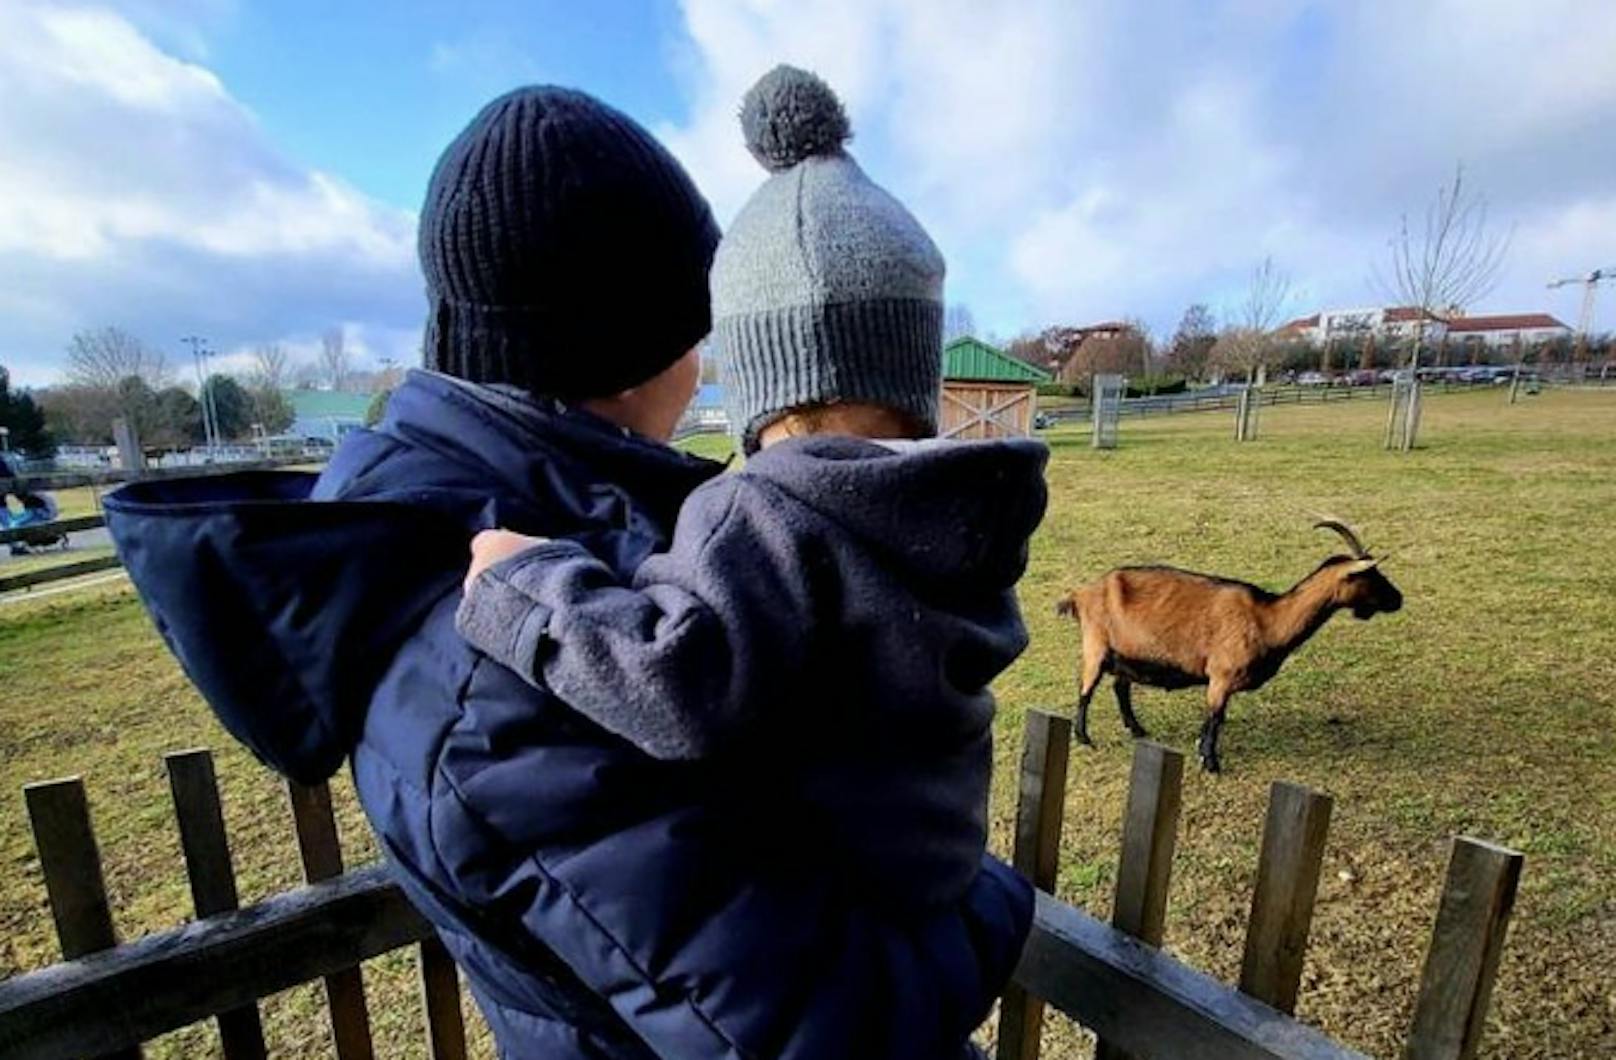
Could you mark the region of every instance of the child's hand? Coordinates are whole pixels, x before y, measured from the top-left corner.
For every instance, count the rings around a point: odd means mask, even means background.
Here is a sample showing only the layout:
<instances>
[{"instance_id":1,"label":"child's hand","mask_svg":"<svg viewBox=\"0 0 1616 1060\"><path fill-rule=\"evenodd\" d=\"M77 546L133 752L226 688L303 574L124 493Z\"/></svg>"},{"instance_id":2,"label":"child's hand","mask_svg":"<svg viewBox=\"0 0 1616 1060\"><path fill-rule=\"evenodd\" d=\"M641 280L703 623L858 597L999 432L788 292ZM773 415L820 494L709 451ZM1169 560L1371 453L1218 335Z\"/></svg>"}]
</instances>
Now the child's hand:
<instances>
[{"instance_id":1,"label":"child's hand","mask_svg":"<svg viewBox=\"0 0 1616 1060\"><path fill-rule=\"evenodd\" d=\"M547 542L547 538L529 536L502 529L481 531L472 539L471 547L472 560L463 585L468 592L476 578L489 567L517 554Z\"/></svg>"}]
</instances>

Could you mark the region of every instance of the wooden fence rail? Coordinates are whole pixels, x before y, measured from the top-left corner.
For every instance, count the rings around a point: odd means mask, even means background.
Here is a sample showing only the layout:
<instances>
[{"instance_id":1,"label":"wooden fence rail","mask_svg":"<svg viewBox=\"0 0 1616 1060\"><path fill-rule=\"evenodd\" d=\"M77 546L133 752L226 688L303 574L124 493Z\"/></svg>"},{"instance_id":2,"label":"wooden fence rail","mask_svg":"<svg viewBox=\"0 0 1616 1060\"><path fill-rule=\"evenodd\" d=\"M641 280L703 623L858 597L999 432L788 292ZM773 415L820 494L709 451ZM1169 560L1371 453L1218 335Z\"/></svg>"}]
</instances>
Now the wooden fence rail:
<instances>
[{"instance_id":1,"label":"wooden fence rail","mask_svg":"<svg viewBox=\"0 0 1616 1060\"><path fill-rule=\"evenodd\" d=\"M15 575L0 576L0 593L32 588L36 586L85 576L122 567L121 559L115 554L76 561L72 561Z\"/></svg>"},{"instance_id":2,"label":"wooden fence rail","mask_svg":"<svg viewBox=\"0 0 1616 1060\"><path fill-rule=\"evenodd\" d=\"M359 967L363 960L417 942L429 1050L433 1060L465 1060L466 1048L457 972L445 948L379 865L345 873L328 788L287 785L307 886L241 910L212 759L205 749L166 756L170 789L197 920L180 928L118 946L102 880L100 860L82 782L77 776L28 786L23 790L64 963L0 983L0 1055L10 1058L140 1057L139 1043L194 1022L216 1018L225 1060L250 1060L267 1056L256 1000L318 977L325 982L333 1039L340 1060L375 1056Z\"/></svg>"},{"instance_id":3,"label":"wooden fence rail","mask_svg":"<svg viewBox=\"0 0 1616 1060\"><path fill-rule=\"evenodd\" d=\"M168 777L197 921L118 945L83 785L77 777L26 786L24 796L64 962L0 983L0 1055L21 1060L62 1060L82 1056L140 1057L140 1043L193 1023L215 1019L225 1060L254 1060L267 1054L256 1001L301 983L323 979L336 1054L345 1060L376 1055L359 970L362 961L416 944L429 1054L434 1060L465 1060L466 1044L457 971L435 934L378 864L345 872L327 788L287 786L307 885L240 909L211 755L194 749L167 756ZM1266 824L1239 991L1185 966L1161 951L1181 796L1184 756L1150 741L1137 744L1125 817L1112 925L1054 899L1071 739L1068 718L1032 710L1021 765L1014 860L1039 887L1033 931L1001 1006L998 1047L1000 1060L1035 1060L1046 1004L1096 1032L1104 1060L1363 1060L1363 1056L1287 1015L1295 1001L1328 824L1330 798L1294 785L1275 784ZM1463 1060L1475 1054L1520 872L1520 854L1462 838L1455 845L1405 1056L1408 1060Z\"/></svg>"},{"instance_id":4,"label":"wooden fence rail","mask_svg":"<svg viewBox=\"0 0 1616 1060\"><path fill-rule=\"evenodd\" d=\"M136 471L117 469L70 471L51 471L13 475L0 473L0 491L15 493L24 488L39 492L89 486L116 485L138 480L199 478L238 473L243 471L266 470L318 464L324 457L298 455L162 468L151 467Z\"/></svg>"},{"instance_id":5,"label":"wooden fence rail","mask_svg":"<svg viewBox=\"0 0 1616 1060\"><path fill-rule=\"evenodd\" d=\"M104 516L97 514L54 520L48 523L41 523L16 528L0 529L0 544L8 544L18 541L25 541L38 536L41 531L52 533L68 533L105 527Z\"/></svg>"}]
</instances>

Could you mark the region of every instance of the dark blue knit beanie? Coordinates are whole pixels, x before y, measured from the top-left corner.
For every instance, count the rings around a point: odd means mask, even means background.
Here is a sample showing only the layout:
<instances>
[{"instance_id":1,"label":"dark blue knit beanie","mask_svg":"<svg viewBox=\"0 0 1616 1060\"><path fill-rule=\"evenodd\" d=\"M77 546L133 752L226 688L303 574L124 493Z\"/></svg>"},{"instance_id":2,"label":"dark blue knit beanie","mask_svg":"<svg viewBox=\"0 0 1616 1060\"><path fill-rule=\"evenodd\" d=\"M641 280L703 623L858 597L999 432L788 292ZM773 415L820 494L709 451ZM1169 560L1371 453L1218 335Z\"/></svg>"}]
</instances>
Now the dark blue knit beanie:
<instances>
[{"instance_id":1,"label":"dark blue knit beanie","mask_svg":"<svg viewBox=\"0 0 1616 1060\"><path fill-rule=\"evenodd\" d=\"M432 174L420 222L419 251L431 309L424 337L425 366L472 382L513 384L538 395L566 398L602 397L642 383L670 365L708 333L711 325L708 273L719 234L710 209L678 161L637 122L583 93L550 85L516 90L489 103L445 151Z\"/></svg>"}]
</instances>

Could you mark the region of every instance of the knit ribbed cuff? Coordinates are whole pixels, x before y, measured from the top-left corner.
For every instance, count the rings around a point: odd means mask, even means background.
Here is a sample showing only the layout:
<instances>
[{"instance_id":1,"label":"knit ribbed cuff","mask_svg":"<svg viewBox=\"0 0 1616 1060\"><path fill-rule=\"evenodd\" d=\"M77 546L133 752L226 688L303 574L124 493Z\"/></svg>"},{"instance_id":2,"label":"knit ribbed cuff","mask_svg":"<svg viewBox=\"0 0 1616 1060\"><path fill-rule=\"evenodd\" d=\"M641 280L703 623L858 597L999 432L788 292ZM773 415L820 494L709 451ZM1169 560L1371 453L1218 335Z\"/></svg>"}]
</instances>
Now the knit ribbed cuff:
<instances>
[{"instance_id":1,"label":"knit ribbed cuff","mask_svg":"<svg viewBox=\"0 0 1616 1060\"><path fill-rule=\"evenodd\" d=\"M643 313L626 315L613 325L610 341L575 334L580 324L596 327L603 317L582 312L575 305L571 314L544 306L518 307L488 306L437 300L423 337L424 363L427 368L478 384L513 384L537 396L570 400L608 396L639 385L662 372L699 343L708 332L710 320L705 289L690 291L687 296Z\"/></svg>"},{"instance_id":2,"label":"knit ribbed cuff","mask_svg":"<svg viewBox=\"0 0 1616 1060\"><path fill-rule=\"evenodd\" d=\"M756 451L759 431L780 414L803 406L859 401L891 408L909 415L933 434L937 429L941 379L941 304L924 299L877 299L830 305L803 305L727 317L717 321L726 409L733 432L747 454Z\"/></svg>"}]
</instances>

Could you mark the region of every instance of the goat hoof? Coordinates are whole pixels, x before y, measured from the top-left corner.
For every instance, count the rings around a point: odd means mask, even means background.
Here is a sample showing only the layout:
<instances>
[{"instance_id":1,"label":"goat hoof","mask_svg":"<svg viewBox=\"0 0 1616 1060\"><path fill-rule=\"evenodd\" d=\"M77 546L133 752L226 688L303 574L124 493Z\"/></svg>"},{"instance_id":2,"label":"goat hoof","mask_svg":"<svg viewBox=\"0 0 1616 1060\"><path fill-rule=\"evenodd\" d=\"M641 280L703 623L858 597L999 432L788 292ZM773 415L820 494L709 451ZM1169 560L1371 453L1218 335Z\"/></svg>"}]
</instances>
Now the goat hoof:
<instances>
[{"instance_id":1,"label":"goat hoof","mask_svg":"<svg viewBox=\"0 0 1616 1060\"><path fill-rule=\"evenodd\" d=\"M1151 737L1148 731L1141 727L1130 730L1131 736L1135 739L1147 739Z\"/></svg>"},{"instance_id":2,"label":"goat hoof","mask_svg":"<svg viewBox=\"0 0 1616 1060\"><path fill-rule=\"evenodd\" d=\"M1076 731L1073 738L1075 742L1084 746L1093 748L1094 744L1091 738L1086 732Z\"/></svg>"},{"instance_id":3,"label":"goat hoof","mask_svg":"<svg viewBox=\"0 0 1616 1060\"><path fill-rule=\"evenodd\" d=\"M1222 771L1220 762L1218 758L1210 756L1203 756L1201 759L1201 764L1203 771L1211 774L1220 774Z\"/></svg>"}]
</instances>

